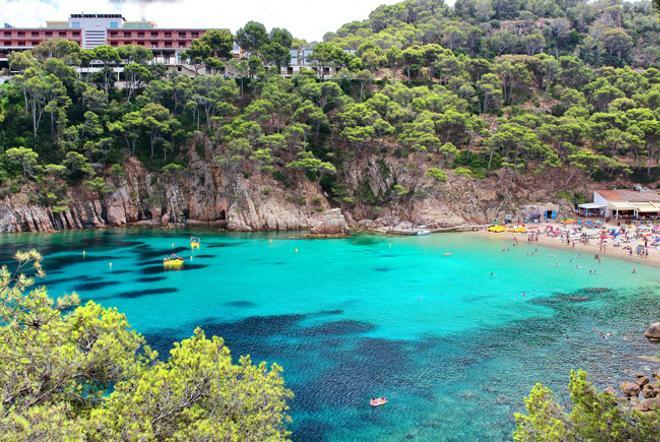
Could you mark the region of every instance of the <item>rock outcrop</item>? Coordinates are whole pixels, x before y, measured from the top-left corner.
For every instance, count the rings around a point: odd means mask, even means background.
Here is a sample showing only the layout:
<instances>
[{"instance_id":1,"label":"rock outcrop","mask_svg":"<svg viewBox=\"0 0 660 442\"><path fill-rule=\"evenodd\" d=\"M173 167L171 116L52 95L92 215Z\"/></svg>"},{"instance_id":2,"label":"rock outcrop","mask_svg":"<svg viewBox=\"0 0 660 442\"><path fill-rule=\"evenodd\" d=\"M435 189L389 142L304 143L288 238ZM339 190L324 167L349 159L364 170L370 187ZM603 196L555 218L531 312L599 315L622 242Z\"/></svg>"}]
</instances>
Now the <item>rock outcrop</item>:
<instances>
[{"instance_id":1,"label":"rock outcrop","mask_svg":"<svg viewBox=\"0 0 660 442\"><path fill-rule=\"evenodd\" d=\"M295 187L287 188L269 174L253 173L248 179L238 173L228 177L213 161L199 158L193 151L187 172L161 173L148 172L137 159L128 159L124 164L120 176L108 175L105 180L114 189L101 196L81 185L69 188L66 198L69 202L65 208L56 209L39 205L28 198L33 190L26 186L23 191L0 200L0 232L43 232L100 227L121 227L136 224L162 226L181 224L212 225L240 231L282 230L306 230L322 222L322 213L330 208L327 200L315 185L302 177Z\"/></svg>"},{"instance_id":2,"label":"rock outcrop","mask_svg":"<svg viewBox=\"0 0 660 442\"><path fill-rule=\"evenodd\" d=\"M660 343L660 322L655 322L648 327L644 333L644 335L649 342L656 344Z\"/></svg>"},{"instance_id":3,"label":"rock outcrop","mask_svg":"<svg viewBox=\"0 0 660 442\"><path fill-rule=\"evenodd\" d=\"M314 235L327 236L347 235L350 231L345 217L339 208L333 208L322 213L312 227L310 232Z\"/></svg>"},{"instance_id":4,"label":"rock outcrop","mask_svg":"<svg viewBox=\"0 0 660 442\"><path fill-rule=\"evenodd\" d=\"M0 232L50 232L58 230L104 227L119 227L138 224L162 226L188 224L212 225L240 231L284 230L310 230L317 235L347 234L349 228L396 234L413 234L421 230L439 231L466 230L489 223L507 213L519 216L521 206L532 201L552 201L560 188L555 183L564 183L560 176L539 178L532 174L516 178L521 181L512 186L510 178L503 176L475 179L449 171L445 183L426 175L426 164L412 155L405 158L377 155L363 155L349 161L336 177L337 186L346 193L340 208L327 213L331 207L322 190L301 174L291 182L277 181L271 173L226 171L213 160L217 148L203 136L190 145L185 171L150 172L136 159L128 159L122 165L122 173L115 175L106 170L105 180L114 189L101 195L81 185L70 188L66 197L68 204L64 207L45 207L27 198L34 190L27 187L18 194L6 196L0 202ZM660 340L656 330L652 339Z\"/></svg>"}]
</instances>

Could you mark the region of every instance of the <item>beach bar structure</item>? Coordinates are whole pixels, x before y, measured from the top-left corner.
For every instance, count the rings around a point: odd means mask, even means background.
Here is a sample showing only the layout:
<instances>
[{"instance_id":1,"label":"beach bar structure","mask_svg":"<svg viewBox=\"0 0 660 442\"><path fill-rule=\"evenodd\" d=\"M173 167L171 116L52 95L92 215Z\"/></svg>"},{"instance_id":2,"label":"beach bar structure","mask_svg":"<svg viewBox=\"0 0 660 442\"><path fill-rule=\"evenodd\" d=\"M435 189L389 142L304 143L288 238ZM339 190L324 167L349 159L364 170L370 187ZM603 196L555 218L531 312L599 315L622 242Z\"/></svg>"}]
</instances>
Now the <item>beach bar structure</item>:
<instances>
[{"instance_id":1,"label":"beach bar structure","mask_svg":"<svg viewBox=\"0 0 660 442\"><path fill-rule=\"evenodd\" d=\"M637 219L652 219L660 217L660 192L653 190L644 189L642 190L602 190L594 191L594 195L593 202L579 205L578 207L582 209L587 213L594 210L598 210L600 215L605 217Z\"/></svg>"}]
</instances>

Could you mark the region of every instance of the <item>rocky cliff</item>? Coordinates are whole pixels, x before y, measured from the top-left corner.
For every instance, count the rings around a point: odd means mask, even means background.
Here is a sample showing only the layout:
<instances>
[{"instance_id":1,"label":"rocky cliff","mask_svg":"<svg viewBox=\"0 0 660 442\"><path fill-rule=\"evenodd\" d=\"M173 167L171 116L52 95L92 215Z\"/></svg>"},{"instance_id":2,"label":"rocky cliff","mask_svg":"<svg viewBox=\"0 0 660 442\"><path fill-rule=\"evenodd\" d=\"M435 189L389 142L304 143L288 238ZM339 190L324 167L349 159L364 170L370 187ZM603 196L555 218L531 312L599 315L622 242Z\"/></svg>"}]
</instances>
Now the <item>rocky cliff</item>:
<instances>
[{"instance_id":1,"label":"rocky cliff","mask_svg":"<svg viewBox=\"0 0 660 442\"><path fill-rule=\"evenodd\" d=\"M135 159L126 160L121 174L108 176L106 180L113 190L100 195L81 185L70 188L67 195L68 204L63 211L33 203L29 196L35 190L26 187L18 194L6 196L0 203L0 232L51 232L61 230L101 227L116 227L132 225L215 225L241 231L274 230L306 230L318 223L330 205L314 184L302 178L288 188L268 174L254 173L247 179L240 174L229 176L211 162L194 157L185 172L155 173L149 172Z\"/></svg>"},{"instance_id":2,"label":"rocky cliff","mask_svg":"<svg viewBox=\"0 0 660 442\"><path fill-rule=\"evenodd\" d=\"M487 224L507 214L522 218L524 204L543 202L559 203L561 215L572 216L572 205L558 198L558 193L566 188L566 178L561 170L555 170L528 174L524 176L500 174L484 179L476 179L458 174L453 171L447 171L447 180L443 182L426 175L429 165L424 161L419 161L413 156L401 159L393 156L384 158L375 156L363 157L349 164L342 174L342 181L350 196L351 202L343 204L343 209L352 224L366 229L394 233L410 232L423 225L435 231L468 229L473 226ZM589 183L575 178L571 186L572 191L590 195L593 190ZM371 200L372 204L364 204L364 200Z\"/></svg>"},{"instance_id":3,"label":"rocky cliff","mask_svg":"<svg viewBox=\"0 0 660 442\"><path fill-rule=\"evenodd\" d=\"M498 175L484 179L476 179L447 171L448 179L443 182L426 175L429 164L412 156L404 158L378 155L361 155L358 159L347 161L336 177L336 183L344 189L346 196L338 199L340 210L332 210L326 194L301 174L283 182L276 180L271 173L234 171L230 173L218 166L212 159L214 152L211 143L201 141L201 149L191 148L187 167L181 171L149 173L136 158L125 161L119 174L106 173L106 181L110 189L101 195L82 184L69 189L66 207L51 208L37 204L29 197L36 189L24 188L22 192L6 196L0 202L0 232L51 232L59 230L136 225L212 225L240 231L283 230L309 230L318 235L345 234L349 229L411 234L422 226L435 231L462 229L491 222L507 213L517 216L522 205L531 202L558 202L557 193L565 187L565 179L559 170L521 176ZM574 182L571 187L588 195L592 190L586 182ZM565 205L567 215L571 207Z\"/></svg>"}]
</instances>

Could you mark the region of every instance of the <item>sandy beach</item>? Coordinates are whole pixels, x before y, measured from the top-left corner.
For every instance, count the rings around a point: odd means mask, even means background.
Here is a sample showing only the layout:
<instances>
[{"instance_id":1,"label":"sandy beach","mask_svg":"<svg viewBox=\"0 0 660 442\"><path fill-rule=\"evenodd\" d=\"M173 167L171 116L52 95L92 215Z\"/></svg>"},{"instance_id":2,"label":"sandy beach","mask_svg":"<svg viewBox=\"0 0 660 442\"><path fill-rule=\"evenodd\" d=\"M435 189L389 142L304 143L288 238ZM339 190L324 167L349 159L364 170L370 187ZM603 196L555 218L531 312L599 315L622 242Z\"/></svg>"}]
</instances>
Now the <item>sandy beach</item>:
<instances>
[{"instance_id":1,"label":"sandy beach","mask_svg":"<svg viewBox=\"0 0 660 442\"><path fill-rule=\"evenodd\" d=\"M544 235L539 235L538 240L529 243L545 247L567 250L573 250L594 255L605 256L624 260L642 265L647 265L660 267L660 251L654 248L649 248L648 256L640 257L635 254L631 255L625 250L618 247L614 247L610 244L607 245L605 252L599 250L599 245L595 242L588 244L576 242L574 247L568 246L558 237L551 237ZM490 239L511 242L516 238L520 243L528 243L528 237L527 233L515 233L511 232L493 233L483 230L468 233ZM539 229L545 228L545 225L540 225ZM560 226L557 224L551 224L554 226Z\"/></svg>"}]
</instances>

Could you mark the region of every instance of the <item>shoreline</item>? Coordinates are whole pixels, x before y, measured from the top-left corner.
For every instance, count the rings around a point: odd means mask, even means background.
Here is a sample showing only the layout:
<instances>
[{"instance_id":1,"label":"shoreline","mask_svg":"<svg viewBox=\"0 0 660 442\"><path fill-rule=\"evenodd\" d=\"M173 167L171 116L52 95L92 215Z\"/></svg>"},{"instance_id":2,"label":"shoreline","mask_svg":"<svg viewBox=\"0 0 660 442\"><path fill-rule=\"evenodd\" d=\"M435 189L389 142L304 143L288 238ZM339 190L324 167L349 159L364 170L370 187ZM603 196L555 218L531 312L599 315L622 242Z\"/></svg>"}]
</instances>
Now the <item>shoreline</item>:
<instances>
[{"instance_id":1,"label":"shoreline","mask_svg":"<svg viewBox=\"0 0 660 442\"><path fill-rule=\"evenodd\" d=\"M533 244L543 247L568 251L572 250L593 255L598 254L605 257L623 260L628 262L660 268L660 251L653 249L649 249L649 256L644 258L632 255L622 249L609 246L606 252L600 252L597 244L590 244L576 243L575 248L565 246L558 238L551 238L539 235L538 240L531 243L526 240L528 234L508 232L494 233L481 229L477 225L436 230L431 232L431 235L449 233L453 233L471 235L503 242L504 241L512 242L516 237L520 243ZM97 232L122 231L138 229L170 231L177 230L203 231L207 232L237 234L241 235L250 234L288 234L298 238L310 240L319 239L334 239L349 238L355 235L368 235L399 236L404 237L413 235L403 233L387 232L372 230L354 230L350 233L345 235L325 235L311 234L305 230L279 231L275 230L253 231L241 231L221 229L216 229L212 226L199 224L189 225L172 224L168 226L157 226L145 224L134 224L129 226L63 230L52 232L6 232L0 233L0 244L3 237L14 237L24 235L53 235L77 232L93 231Z\"/></svg>"},{"instance_id":2,"label":"shoreline","mask_svg":"<svg viewBox=\"0 0 660 442\"><path fill-rule=\"evenodd\" d=\"M600 252L597 244L590 244L576 243L575 248L568 247L557 238L550 238L543 236L539 236L539 241L529 242L526 239L528 234L508 232L494 233L482 230L474 232L465 232L465 233L481 237L495 240L512 242L514 237L518 239L519 243L532 244L544 247L567 251L573 251L590 254L594 256L597 254L604 257L622 260L636 264L656 267L660 267L660 253L654 249L649 250L649 256L643 258L633 254L632 256L627 252L619 248L608 246L605 252Z\"/></svg>"}]
</instances>

